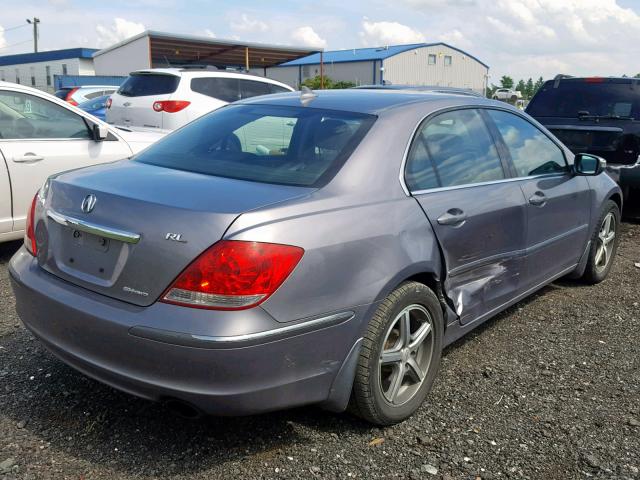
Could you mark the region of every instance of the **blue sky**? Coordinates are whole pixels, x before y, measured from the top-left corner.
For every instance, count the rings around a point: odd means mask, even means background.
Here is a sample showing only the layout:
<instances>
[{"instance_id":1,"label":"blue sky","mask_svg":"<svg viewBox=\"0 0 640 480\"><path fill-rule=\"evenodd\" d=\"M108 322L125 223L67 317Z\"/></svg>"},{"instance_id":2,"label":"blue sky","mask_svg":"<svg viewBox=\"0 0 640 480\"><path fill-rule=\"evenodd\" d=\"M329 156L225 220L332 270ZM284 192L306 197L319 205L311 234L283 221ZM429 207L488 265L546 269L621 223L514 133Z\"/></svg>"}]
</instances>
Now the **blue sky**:
<instances>
[{"instance_id":1,"label":"blue sky","mask_svg":"<svg viewBox=\"0 0 640 480\"><path fill-rule=\"evenodd\" d=\"M507 74L517 78L550 77L558 73L582 75L609 75L640 73L640 0L393 0L364 0L312 2L281 0L262 1L146 0L114 0L104 1L82 0L4 0L12 7L3 9L0 26L8 31L0 32L0 54L20 53L32 50L30 27L10 28L25 24L25 18L35 16L41 19L40 50L82 46L103 47L146 29L230 38L261 42L313 46L336 49L406 43L444 41L467 51L491 66L492 81L497 82L501 75Z\"/></svg>"}]
</instances>

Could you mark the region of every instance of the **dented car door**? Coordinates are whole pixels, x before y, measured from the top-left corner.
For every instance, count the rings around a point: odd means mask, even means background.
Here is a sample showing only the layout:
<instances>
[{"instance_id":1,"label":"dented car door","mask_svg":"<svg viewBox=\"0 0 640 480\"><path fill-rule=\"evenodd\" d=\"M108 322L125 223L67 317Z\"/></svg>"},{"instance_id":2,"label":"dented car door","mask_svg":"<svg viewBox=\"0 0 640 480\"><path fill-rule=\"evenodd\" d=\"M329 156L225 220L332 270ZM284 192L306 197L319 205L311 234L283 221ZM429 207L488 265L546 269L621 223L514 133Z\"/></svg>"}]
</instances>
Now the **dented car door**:
<instances>
[{"instance_id":1,"label":"dented car door","mask_svg":"<svg viewBox=\"0 0 640 480\"><path fill-rule=\"evenodd\" d=\"M446 294L453 303L462 323L468 323L506 303L521 291L520 279L524 268L523 257L526 240L526 212L524 198L517 182L512 181L481 113L475 109L462 109L445 112L425 121L418 131L408 155L405 176L407 186L426 214L440 243L446 267L444 285Z\"/></svg>"}]
</instances>

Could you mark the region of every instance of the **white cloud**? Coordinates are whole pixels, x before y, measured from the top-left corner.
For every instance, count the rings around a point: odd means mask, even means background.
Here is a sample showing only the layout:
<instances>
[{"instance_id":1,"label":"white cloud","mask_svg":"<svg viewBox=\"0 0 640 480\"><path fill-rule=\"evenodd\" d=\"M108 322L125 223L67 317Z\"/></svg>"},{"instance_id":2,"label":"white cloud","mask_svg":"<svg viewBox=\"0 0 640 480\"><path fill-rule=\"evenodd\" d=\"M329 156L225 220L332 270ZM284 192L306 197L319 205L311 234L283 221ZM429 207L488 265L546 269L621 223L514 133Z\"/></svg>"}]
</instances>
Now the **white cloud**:
<instances>
[{"instance_id":1,"label":"white cloud","mask_svg":"<svg viewBox=\"0 0 640 480\"><path fill-rule=\"evenodd\" d=\"M359 32L362 44L366 46L379 46L399 44L418 43L425 41L425 36L421 33L404 24L386 21L374 22L365 17L362 22L362 31Z\"/></svg>"},{"instance_id":2,"label":"white cloud","mask_svg":"<svg viewBox=\"0 0 640 480\"><path fill-rule=\"evenodd\" d=\"M295 29L291 34L291 39L297 44L302 46L306 46L320 48L326 48L327 44L326 40L321 37L316 33L312 27L308 26L303 26Z\"/></svg>"},{"instance_id":3,"label":"white cloud","mask_svg":"<svg viewBox=\"0 0 640 480\"><path fill-rule=\"evenodd\" d=\"M630 8L624 8L615 0L458 0L448 4L448 8L426 9L442 0L399 0L416 16L415 23L429 33L428 41L440 40L465 49L492 66L492 81L496 82L501 75L508 74L517 78L542 76L549 79L558 73L581 75L607 75L634 74L640 72L640 15Z\"/></svg>"},{"instance_id":4,"label":"white cloud","mask_svg":"<svg viewBox=\"0 0 640 480\"><path fill-rule=\"evenodd\" d=\"M204 31L204 35L211 38L216 38L216 34L211 30L209 29L205 29Z\"/></svg>"},{"instance_id":5,"label":"white cloud","mask_svg":"<svg viewBox=\"0 0 640 480\"><path fill-rule=\"evenodd\" d=\"M248 32L252 33L261 32L266 32L270 27L264 22L260 20L249 17L247 14L241 14L239 19L231 21L230 25L233 30L240 32Z\"/></svg>"},{"instance_id":6,"label":"white cloud","mask_svg":"<svg viewBox=\"0 0 640 480\"><path fill-rule=\"evenodd\" d=\"M105 26L99 23L96 27L97 39L97 43L99 47L106 47L123 40L136 35L144 31L145 27L142 23L138 23L117 17L115 18L112 26Z\"/></svg>"}]
</instances>

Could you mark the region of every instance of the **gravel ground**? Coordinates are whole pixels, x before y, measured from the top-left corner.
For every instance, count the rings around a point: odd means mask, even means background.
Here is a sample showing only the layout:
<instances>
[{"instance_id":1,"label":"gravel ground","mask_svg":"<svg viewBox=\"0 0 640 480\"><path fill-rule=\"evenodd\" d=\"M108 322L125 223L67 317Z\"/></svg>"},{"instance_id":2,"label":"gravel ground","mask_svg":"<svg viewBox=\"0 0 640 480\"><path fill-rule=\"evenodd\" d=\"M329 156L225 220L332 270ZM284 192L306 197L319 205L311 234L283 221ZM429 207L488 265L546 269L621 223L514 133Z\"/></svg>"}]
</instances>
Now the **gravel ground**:
<instances>
[{"instance_id":1,"label":"gravel ground","mask_svg":"<svg viewBox=\"0 0 640 480\"><path fill-rule=\"evenodd\" d=\"M640 261L640 223L624 223L619 253L610 278L594 288L567 282L556 283L510 309L447 349L438 379L428 400L414 417L400 425L382 429L373 428L347 415L331 414L311 407L248 418L185 420L173 416L161 406L120 393L78 374L47 353L18 322L6 271L8 260L19 244L0 245L0 478L59 479L109 479L326 478L494 479L507 478L554 479L595 478L640 479L640 345L637 332L640 326L640 269L633 264Z\"/></svg>"}]
</instances>

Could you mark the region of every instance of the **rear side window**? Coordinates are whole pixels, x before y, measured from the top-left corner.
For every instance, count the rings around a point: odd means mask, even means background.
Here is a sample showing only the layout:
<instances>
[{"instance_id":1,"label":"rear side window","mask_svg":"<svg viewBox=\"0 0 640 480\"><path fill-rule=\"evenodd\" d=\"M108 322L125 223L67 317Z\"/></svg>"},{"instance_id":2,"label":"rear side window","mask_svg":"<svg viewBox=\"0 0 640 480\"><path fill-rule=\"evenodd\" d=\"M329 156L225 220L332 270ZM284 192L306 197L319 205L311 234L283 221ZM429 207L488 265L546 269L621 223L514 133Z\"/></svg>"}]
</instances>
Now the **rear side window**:
<instances>
[{"instance_id":1,"label":"rear side window","mask_svg":"<svg viewBox=\"0 0 640 480\"><path fill-rule=\"evenodd\" d=\"M173 93L177 88L181 77L173 75L155 74L141 74L131 74L125 81L118 90L118 94L129 97L147 96L156 95L161 95Z\"/></svg>"},{"instance_id":2,"label":"rear side window","mask_svg":"<svg viewBox=\"0 0 640 480\"><path fill-rule=\"evenodd\" d=\"M555 117L578 118L584 116L624 118L640 119L640 84L635 85L633 79L618 81L612 81L603 79L589 81L581 80L561 80L555 89L554 82L547 82L531 101L527 108L527 113L535 117Z\"/></svg>"},{"instance_id":3,"label":"rear side window","mask_svg":"<svg viewBox=\"0 0 640 480\"><path fill-rule=\"evenodd\" d=\"M414 141L407 163L405 178L410 189L417 190L437 187L449 187L504 179L505 175L500 158L492 138L479 112L471 108L443 113L434 117L421 127Z\"/></svg>"},{"instance_id":4,"label":"rear side window","mask_svg":"<svg viewBox=\"0 0 640 480\"><path fill-rule=\"evenodd\" d=\"M191 89L195 92L230 103L240 99L239 83L237 78L213 77L206 77L202 78L193 78L191 81Z\"/></svg>"},{"instance_id":5,"label":"rear side window","mask_svg":"<svg viewBox=\"0 0 640 480\"><path fill-rule=\"evenodd\" d=\"M191 80L191 89L196 92L205 95L230 103L238 100L267 94L284 92L289 90L282 87L265 82L226 77L211 77L207 78L195 78Z\"/></svg>"},{"instance_id":6,"label":"rear side window","mask_svg":"<svg viewBox=\"0 0 640 480\"><path fill-rule=\"evenodd\" d=\"M137 161L169 168L250 181L300 186L319 186L330 179L351 154L374 122L375 116L348 112L317 109L305 107L286 107L266 105L230 105L206 115L159 141L135 157Z\"/></svg>"},{"instance_id":7,"label":"rear side window","mask_svg":"<svg viewBox=\"0 0 640 480\"><path fill-rule=\"evenodd\" d=\"M565 172L567 167L564 155L560 148L536 127L522 118L509 112L493 110L487 110L488 114L494 122L506 145L516 170L517 176L522 177L544 174Z\"/></svg>"}]
</instances>

